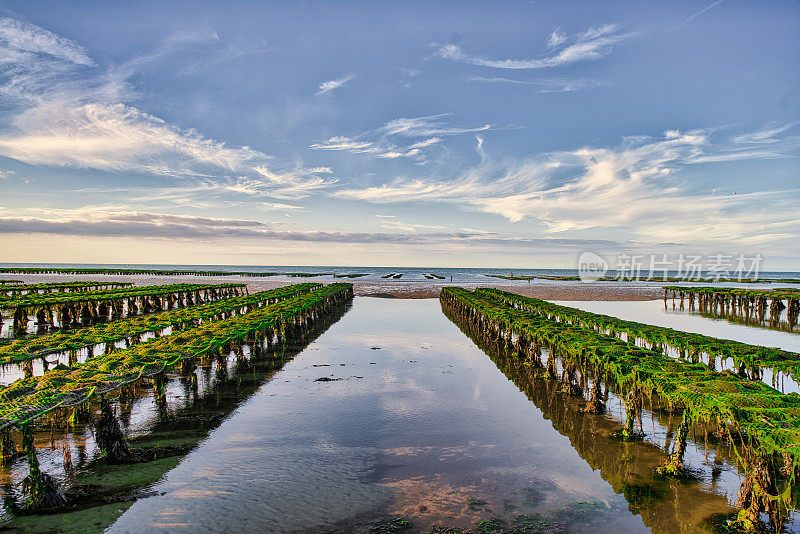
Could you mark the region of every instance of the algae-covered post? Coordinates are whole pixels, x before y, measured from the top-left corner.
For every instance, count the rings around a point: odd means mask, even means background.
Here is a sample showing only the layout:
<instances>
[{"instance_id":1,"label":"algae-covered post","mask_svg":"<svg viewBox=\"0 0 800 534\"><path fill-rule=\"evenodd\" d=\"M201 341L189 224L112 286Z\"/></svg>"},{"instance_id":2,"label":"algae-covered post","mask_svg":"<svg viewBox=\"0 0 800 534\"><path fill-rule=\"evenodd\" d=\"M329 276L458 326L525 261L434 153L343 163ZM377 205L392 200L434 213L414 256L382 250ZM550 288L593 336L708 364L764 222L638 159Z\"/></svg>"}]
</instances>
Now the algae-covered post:
<instances>
[{"instance_id":1,"label":"algae-covered post","mask_svg":"<svg viewBox=\"0 0 800 534\"><path fill-rule=\"evenodd\" d=\"M55 293L62 292L66 293L71 292L75 292L105 290L132 286L134 283L126 282L91 282L77 281L75 282L43 283L33 284L23 284L4 286L0 284L0 296L12 296L17 295Z\"/></svg>"},{"instance_id":2,"label":"algae-covered post","mask_svg":"<svg viewBox=\"0 0 800 534\"><path fill-rule=\"evenodd\" d=\"M22 446L28 460L29 468L29 473L22 481L22 493L25 501L23 509L26 513L58 510L67 504L67 499L56 480L50 475L41 470L34 442L34 436L29 423L23 423L20 428L22 439Z\"/></svg>"},{"instance_id":3,"label":"algae-covered post","mask_svg":"<svg viewBox=\"0 0 800 534\"><path fill-rule=\"evenodd\" d=\"M61 330L54 333L35 337L22 337L0 347L0 364L24 362L28 360L66 351L70 353L70 366L74 365L72 356L75 351L85 348L108 354L113 351L117 342L125 341L127 346L138 343L142 335L160 332L169 328L180 330L184 326L207 320L242 314L262 306L272 304L321 287L320 283L304 283L247 295L218 300L210 303L166 311L147 316L133 316L78 329Z\"/></svg>"},{"instance_id":4,"label":"algae-covered post","mask_svg":"<svg viewBox=\"0 0 800 534\"><path fill-rule=\"evenodd\" d=\"M800 294L793 288L778 288L770 290L736 288L665 286L665 292L670 291L679 298L682 307L684 300L688 301L689 308L711 316L738 320L747 323L763 323L774 328L779 326L784 310L787 310L785 323L792 332L797 325L800 308Z\"/></svg>"},{"instance_id":5,"label":"algae-covered post","mask_svg":"<svg viewBox=\"0 0 800 534\"><path fill-rule=\"evenodd\" d=\"M194 294L196 299L198 294L203 293L205 301L238 296L246 293L246 286L242 284L175 284L174 285L122 288L108 290L62 293L30 294L8 297L0 297L0 311L9 310L14 322L13 326L16 331L25 331L31 316L37 317L41 311L48 318L56 318L60 326L67 326L82 320L84 323L108 319L108 312L115 318L123 314L133 315L143 312L158 311L170 306L170 297L172 307L184 307L188 305L187 298L189 294Z\"/></svg>"},{"instance_id":6,"label":"algae-covered post","mask_svg":"<svg viewBox=\"0 0 800 534\"><path fill-rule=\"evenodd\" d=\"M33 421L57 410L65 418L86 421L79 413L88 413L88 404L99 398L100 415L94 422L95 439L108 463L126 463L134 459L113 409L105 395L119 389L121 397L129 396L128 390L143 380L152 379L159 409L166 411L165 370L172 368L187 372L193 367L194 360L205 355L217 355L222 363L233 350L244 366L244 344L249 345L249 355L254 358L261 352L253 345L266 343L266 332L280 330L288 338L300 340L318 319L330 316L339 306L353 297L351 284L334 284L324 287L317 284L300 284L294 286L247 297L233 306L241 311L224 319L208 320L154 340L93 357L78 368L58 368L47 371L44 377L22 379L0 390L0 427L4 457L12 459L16 453L10 430L18 426L23 436L23 449L28 458L30 472L23 484L27 512L55 511L67 505L66 498L54 479L40 469L30 425Z\"/></svg>"},{"instance_id":7,"label":"algae-covered post","mask_svg":"<svg viewBox=\"0 0 800 534\"><path fill-rule=\"evenodd\" d=\"M585 372L598 371L625 401L625 419L621 436L627 439L639 437L636 424L645 397L651 398L655 409L659 407L668 412L682 411L684 419L676 436L676 449L668 463L659 471L663 474L681 474L687 427L692 424L717 425L726 431L727 438L742 458L752 458L756 460L738 462L745 472L744 495L739 523L747 528L747 520L763 512L772 514L774 524L779 524L792 510L800 458L800 396L784 395L760 382L748 380L731 373L713 371L707 366L671 358L660 352L663 343L653 343L653 349L644 348L583 325L580 319L589 320L591 316L572 315L550 303L494 290L471 291L449 287L443 290L440 297L443 307L450 313L478 325L489 324L498 331L506 331L525 336L551 348L551 357L556 354L567 366L577 362ZM778 469L775 459L780 459L785 468ZM483 330L492 341L491 330Z\"/></svg>"},{"instance_id":8,"label":"algae-covered post","mask_svg":"<svg viewBox=\"0 0 800 534\"><path fill-rule=\"evenodd\" d=\"M183 359L192 359L218 353L220 349L252 332L272 329L284 332L285 337L299 335L312 321L302 322L294 320L300 317L316 318L328 315L335 305L339 305L352 297L352 285L336 283L307 292L303 292L278 303L257 308L247 313L219 320L203 322L197 326L107 354L95 356L76 368L53 368L43 377L30 377L15 382L0 391L0 429L40 416L59 406L74 406L100 394L115 390L129 383L136 382L158 375L168 368L178 367ZM294 329L285 327L295 323Z\"/></svg>"},{"instance_id":9,"label":"algae-covered post","mask_svg":"<svg viewBox=\"0 0 800 534\"><path fill-rule=\"evenodd\" d=\"M645 346L664 354L685 358L689 356L695 364L703 357L707 366L713 369L717 367L716 361L730 361L741 376L753 379L760 379L763 369L773 370L773 377L784 374L800 382L800 354L771 347L764 347L661 327L594 313L550 302L487 288L478 288L476 292L502 301L521 310L592 329L599 333Z\"/></svg>"},{"instance_id":10,"label":"algae-covered post","mask_svg":"<svg viewBox=\"0 0 800 534\"><path fill-rule=\"evenodd\" d=\"M96 441L106 460L110 463L123 463L131 459L131 453L126 440L122 432L118 421L108 400L103 396L100 401L100 405L101 413L94 426Z\"/></svg>"}]
</instances>

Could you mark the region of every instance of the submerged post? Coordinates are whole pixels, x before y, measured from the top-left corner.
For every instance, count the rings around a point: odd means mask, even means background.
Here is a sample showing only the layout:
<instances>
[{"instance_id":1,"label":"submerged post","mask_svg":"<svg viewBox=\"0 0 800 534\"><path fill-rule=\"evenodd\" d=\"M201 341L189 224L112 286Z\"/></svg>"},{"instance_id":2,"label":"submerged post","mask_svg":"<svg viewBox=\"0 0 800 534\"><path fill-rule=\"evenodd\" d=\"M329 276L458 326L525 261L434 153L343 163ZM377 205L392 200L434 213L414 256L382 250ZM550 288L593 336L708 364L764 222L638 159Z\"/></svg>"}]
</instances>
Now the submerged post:
<instances>
[{"instance_id":1,"label":"submerged post","mask_svg":"<svg viewBox=\"0 0 800 534\"><path fill-rule=\"evenodd\" d=\"M107 462L112 463L123 463L130 460L132 456L119 424L107 399L103 397L101 400L101 415L95 424L95 437L101 450L103 453Z\"/></svg>"},{"instance_id":2,"label":"submerged post","mask_svg":"<svg viewBox=\"0 0 800 534\"><path fill-rule=\"evenodd\" d=\"M29 474L22 480L22 494L25 499L24 509L31 512L58 509L66 505L68 501L53 477L41 471L34 443L34 436L29 424L23 424L20 429L22 433L22 445L28 460L29 468Z\"/></svg>"},{"instance_id":3,"label":"submerged post","mask_svg":"<svg viewBox=\"0 0 800 534\"><path fill-rule=\"evenodd\" d=\"M687 445L687 439L689 427L689 419L688 412L684 409L683 417L675 435L675 450L665 463L655 469L656 473L663 476L685 476L686 470L683 461L684 456Z\"/></svg>"}]
</instances>

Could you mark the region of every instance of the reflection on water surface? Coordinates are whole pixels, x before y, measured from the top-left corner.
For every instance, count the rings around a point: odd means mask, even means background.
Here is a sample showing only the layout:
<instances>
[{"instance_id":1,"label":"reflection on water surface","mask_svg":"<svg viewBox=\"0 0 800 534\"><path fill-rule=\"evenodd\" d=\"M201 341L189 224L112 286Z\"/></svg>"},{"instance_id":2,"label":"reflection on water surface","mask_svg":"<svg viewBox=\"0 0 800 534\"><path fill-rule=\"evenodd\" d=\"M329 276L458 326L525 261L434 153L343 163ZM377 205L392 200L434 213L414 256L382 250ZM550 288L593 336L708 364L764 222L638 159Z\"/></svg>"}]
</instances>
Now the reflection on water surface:
<instances>
[{"instance_id":1,"label":"reflection on water surface","mask_svg":"<svg viewBox=\"0 0 800 534\"><path fill-rule=\"evenodd\" d=\"M175 422L216 413L225 417L198 446L171 469L130 507L120 506L110 532L231 532L368 532L379 522L401 515L415 525L404 532L428 532L434 524L474 530L480 521L502 533L512 526L558 525L567 532L694 532L703 519L716 512L729 512L739 480L726 453L691 442L686 463L699 467L697 481L655 480L651 468L664 460L663 442L624 443L608 437L619 428L620 409L611 393L606 417L580 414L577 399L554 394L555 383L531 377L524 366L484 347L494 360L444 316L437 300L393 300L358 297L349 311L279 371L265 374L256 367L201 369L199 396L205 400L174 411L181 416L164 420L148 395L124 413L124 424L139 437L157 431L163 439ZM670 422L646 413L643 423L656 428L655 439L668 441ZM170 398L185 399L188 393L175 380ZM82 456L96 454L89 435ZM47 470L54 466L43 452ZM226 392L240 383L237 395Z\"/></svg>"},{"instance_id":2,"label":"reflection on water surface","mask_svg":"<svg viewBox=\"0 0 800 534\"><path fill-rule=\"evenodd\" d=\"M653 445L613 442L607 436L617 424L604 417L577 416L568 401L539 388L537 395L521 391L479 348L442 314L437 300L404 301L356 298L354 308L240 407L192 453L152 489L162 494L137 501L111 528L111 532L208 528L219 531L241 529L280 532L366 532L384 517L403 516L416 525L407 532L427 532L433 524L474 529L479 520L511 521L516 515L559 510L577 501L589 502L602 522L571 526L570 531L666 532L678 523L685 532L699 515L731 510L724 490L695 482L678 491L670 483L653 486L650 468L665 456ZM673 500L679 494L692 515L678 519Z\"/></svg>"}]
</instances>

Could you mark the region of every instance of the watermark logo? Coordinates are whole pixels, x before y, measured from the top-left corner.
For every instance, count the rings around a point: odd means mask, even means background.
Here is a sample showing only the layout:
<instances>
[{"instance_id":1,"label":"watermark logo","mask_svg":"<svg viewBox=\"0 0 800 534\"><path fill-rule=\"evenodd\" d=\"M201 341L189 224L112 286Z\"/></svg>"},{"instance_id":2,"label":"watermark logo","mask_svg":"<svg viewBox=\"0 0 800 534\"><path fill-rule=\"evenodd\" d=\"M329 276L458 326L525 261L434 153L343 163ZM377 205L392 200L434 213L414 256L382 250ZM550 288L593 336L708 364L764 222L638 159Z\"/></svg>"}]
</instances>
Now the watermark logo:
<instances>
[{"instance_id":1,"label":"watermark logo","mask_svg":"<svg viewBox=\"0 0 800 534\"><path fill-rule=\"evenodd\" d=\"M750 282L758 280L763 258L761 254L746 255L716 254L706 256L680 253L676 255L658 254L619 254L616 258L616 263L612 269L604 258L593 252L585 251L578 258L578 276L584 282L597 280L690 281L712 282L727 281Z\"/></svg>"},{"instance_id":2,"label":"watermark logo","mask_svg":"<svg viewBox=\"0 0 800 534\"><path fill-rule=\"evenodd\" d=\"M597 254L587 251L580 254L578 261L578 274L582 282L588 282L597 280L606 276L609 268L608 262L603 258Z\"/></svg>"}]
</instances>

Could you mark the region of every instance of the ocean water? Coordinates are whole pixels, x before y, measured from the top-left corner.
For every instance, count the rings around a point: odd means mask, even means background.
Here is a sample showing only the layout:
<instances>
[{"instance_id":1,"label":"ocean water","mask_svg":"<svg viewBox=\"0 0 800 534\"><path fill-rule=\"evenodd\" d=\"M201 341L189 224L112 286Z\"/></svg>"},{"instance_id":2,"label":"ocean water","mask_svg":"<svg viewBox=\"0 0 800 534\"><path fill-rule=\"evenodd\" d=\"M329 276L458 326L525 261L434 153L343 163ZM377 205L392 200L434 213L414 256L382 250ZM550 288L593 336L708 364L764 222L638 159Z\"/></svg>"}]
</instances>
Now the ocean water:
<instances>
[{"instance_id":1,"label":"ocean water","mask_svg":"<svg viewBox=\"0 0 800 534\"><path fill-rule=\"evenodd\" d=\"M470 283L495 280L486 275L519 276L578 276L577 269L535 269L505 268L429 267L311 266L205 265L177 264L98 264L62 263L0 263L0 268L40 268L44 267L63 268L172 270L239 272L314 273L324 274L320 279L332 278L332 275L366 274L356 279L377 281L386 275L402 273L402 277L390 281L435 281L425 278L426 273L445 277L439 282ZM758 274L760 278L795 279L800 281L800 272L765 271ZM538 279L537 283L558 282ZM677 276L675 272L667 271L667 276ZM638 282L645 284L658 284L661 282Z\"/></svg>"},{"instance_id":2,"label":"ocean water","mask_svg":"<svg viewBox=\"0 0 800 534\"><path fill-rule=\"evenodd\" d=\"M403 516L416 525L405 532L423 534L436 525L474 530L478 522L494 517L510 523L518 514L551 513L579 502L592 504L586 524L570 526L569 532L692 532L710 512L728 512L738 481L734 470L724 464L712 480L709 467L699 480L674 489L653 479L652 466L664 458L650 443L627 444L605 438L620 415L584 417L575 412L571 431L555 421L573 412L572 399L554 395L540 379L532 399L444 315L435 300L391 300L357 297L351 310L247 400L178 465L150 488L152 496L140 499L109 528L107 532L204 532L367 533L381 518ZM651 497L644 500L624 488L637 483L654 484ZM701 468L704 463L693 444L686 458ZM573 433L593 435L591 443L576 442ZM537 406L538 395L554 400ZM659 426L658 440L664 439L667 429Z\"/></svg>"}]
</instances>

